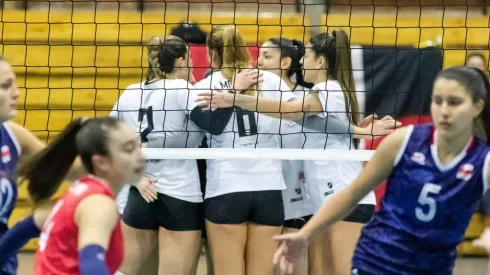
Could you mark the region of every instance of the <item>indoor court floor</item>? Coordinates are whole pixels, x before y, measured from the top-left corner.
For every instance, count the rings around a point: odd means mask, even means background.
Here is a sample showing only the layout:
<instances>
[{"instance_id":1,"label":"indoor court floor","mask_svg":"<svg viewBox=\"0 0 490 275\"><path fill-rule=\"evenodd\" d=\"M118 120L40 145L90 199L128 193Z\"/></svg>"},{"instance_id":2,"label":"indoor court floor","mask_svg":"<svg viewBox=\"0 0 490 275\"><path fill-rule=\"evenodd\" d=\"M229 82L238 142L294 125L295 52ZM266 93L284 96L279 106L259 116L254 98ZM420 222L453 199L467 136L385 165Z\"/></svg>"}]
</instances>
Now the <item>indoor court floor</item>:
<instances>
[{"instance_id":1,"label":"indoor court floor","mask_svg":"<svg viewBox=\"0 0 490 275\"><path fill-rule=\"evenodd\" d=\"M488 265L489 261L488 258L482 257L467 257L463 258L459 258L456 263L456 267L453 275L489 275ZM32 275L33 271L34 253L20 253L19 256L19 268L18 275ZM204 257L201 257L197 275L206 275L206 269L205 267L206 263Z\"/></svg>"}]
</instances>

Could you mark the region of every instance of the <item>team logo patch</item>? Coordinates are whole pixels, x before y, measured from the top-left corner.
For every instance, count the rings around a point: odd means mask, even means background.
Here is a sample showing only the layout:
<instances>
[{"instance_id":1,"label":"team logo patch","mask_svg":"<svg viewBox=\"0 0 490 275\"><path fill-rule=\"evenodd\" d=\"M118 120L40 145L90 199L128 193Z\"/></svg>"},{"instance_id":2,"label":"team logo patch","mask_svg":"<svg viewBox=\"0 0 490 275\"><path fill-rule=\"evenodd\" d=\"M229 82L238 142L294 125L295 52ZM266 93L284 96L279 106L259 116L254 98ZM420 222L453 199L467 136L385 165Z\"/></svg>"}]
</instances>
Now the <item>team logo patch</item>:
<instances>
[{"instance_id":1,"label":"team logo patch","mask_svg":"<svg viewBox=\"0 0 490 275\"><path fill-rule=\"evenodd\" d=\"M3 163L7 163L11 161L11 156L9 147L7 145L3 145L1 148L1 159Z\"/></svg>"},{"instance_id":2,"label":"team logo patch","mask_svg":"<svg viewBox=\"0 0 490 275\"><path fill-rule=\"evenodd\" d=\"M414 152L411 158L411 160L419 164L424 165L425 163L425 159L426 159L424 154L419 152Z\"/></svg>"},{"instance_id":3,"label":"team logo patch","mask_svg":"<svg viewBox=\"0 0 490 275\"><path fill-rule=\"evenodd\" d=\"M472 164L465 164L461 166L460 166L457 172L456 178L461 179L467 181L471 178L473 173L474 167Z\"/></svg>"}]
</instances>

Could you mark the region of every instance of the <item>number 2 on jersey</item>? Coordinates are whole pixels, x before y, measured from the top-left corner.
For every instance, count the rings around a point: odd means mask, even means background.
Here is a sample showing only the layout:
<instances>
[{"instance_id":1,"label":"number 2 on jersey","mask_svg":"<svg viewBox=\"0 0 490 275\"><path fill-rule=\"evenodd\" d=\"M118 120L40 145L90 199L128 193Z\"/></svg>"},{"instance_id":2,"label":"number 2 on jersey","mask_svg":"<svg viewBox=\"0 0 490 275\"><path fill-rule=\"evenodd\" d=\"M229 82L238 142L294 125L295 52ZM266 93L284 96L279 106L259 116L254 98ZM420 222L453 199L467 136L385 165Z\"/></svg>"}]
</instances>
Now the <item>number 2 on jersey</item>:
<instances>
[{"instance_id":1,"label":"number 2 on jersey","mask_svg":"<svg viewBox=\"0 0 490 275\"><path fill-rule=\"evenodd\" d=\"M437 195L441 190L441 186L436 184L430 183L426 183L423 187L418 199L418 202L420 205L428 207L428 211L425 213L422 207L416 207L415 212L417 219L423 222L428 222L432 221L435 216L437 209L436 200L430 195Z\"/></svg>"},{"instance_id":2,"label":"number 2 on jersey","mask_svg":"<svg viewBox=\"0 0 490 275\"><path fill-rule=\"evenodd\" d=\"M140 109L138 115L138 122L142 122L145 116L146 116L148 123L147 122L147 127L142 131L140 135L142 143L143 142L148 142L147 135L152 132L154 128L153 119L153 113L152 106L147 107L149 108L144 109Z\"/></svg>"},{"instance_id":3,"label":"number 2 on jersey","mask_svg":"<svg viewBox=\"0 0 490 275\"><path fill-rule=\"evenodd\" d=\"M0 220L6 218L4 219L8 218L3 216L9 211L9 209L11 206L14 194L13 188L11 182L6 178L1 178L0 181Z\"/></svg>"}]
</instances>

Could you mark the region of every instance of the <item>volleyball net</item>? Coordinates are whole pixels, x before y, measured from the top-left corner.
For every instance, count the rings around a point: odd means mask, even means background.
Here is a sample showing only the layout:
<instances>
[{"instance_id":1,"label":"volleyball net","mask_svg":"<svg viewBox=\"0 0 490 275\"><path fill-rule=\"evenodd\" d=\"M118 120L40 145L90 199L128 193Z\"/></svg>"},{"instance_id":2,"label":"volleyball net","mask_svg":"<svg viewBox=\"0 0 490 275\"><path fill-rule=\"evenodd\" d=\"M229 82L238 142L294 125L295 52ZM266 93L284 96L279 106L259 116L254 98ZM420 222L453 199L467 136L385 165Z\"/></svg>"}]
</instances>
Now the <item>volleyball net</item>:
<instances>
[{"instance_id":1,"label":"volleyball net","mask_svg":"<svg viewBox=\"0 0 490 275\"><path fill-rule=\"evenodd\" d=\"M435 75L444 67L465 64L467 57L474 51L482 53L484 66L488 69L489 22L485 4L478 1L445 1L445 5L415 1L408 1L402 5L396 1L383 1L373 4L354 0L322 1L311 0L207 1L129 1L117 0L75 1L6 1L3 4L0 20L2 42L0 46L2 55L13 67L17 75L17 84L21 91L17 121L47 142L57 135L72 119L83 116L107 116L123 91L131 84L144 81L148 63L145 45L151 36L179 34L190 43L196 81L201 80L209 67L204 39L215 25L234 24L243 34L255 67L262 43L273 37L282 37L307 42L314 34L340 28L346 30L351 40L353 69L360 116L376 113L380 117L388 115L407 124L414 124L428 121L431 86ZM377 143L374 136L364 144L364 150L347 150L334 151L302 149L274 149L160 148L144 149L149 158L162 158L321 159L369 160Z\"/></svg>"}]
</instances>

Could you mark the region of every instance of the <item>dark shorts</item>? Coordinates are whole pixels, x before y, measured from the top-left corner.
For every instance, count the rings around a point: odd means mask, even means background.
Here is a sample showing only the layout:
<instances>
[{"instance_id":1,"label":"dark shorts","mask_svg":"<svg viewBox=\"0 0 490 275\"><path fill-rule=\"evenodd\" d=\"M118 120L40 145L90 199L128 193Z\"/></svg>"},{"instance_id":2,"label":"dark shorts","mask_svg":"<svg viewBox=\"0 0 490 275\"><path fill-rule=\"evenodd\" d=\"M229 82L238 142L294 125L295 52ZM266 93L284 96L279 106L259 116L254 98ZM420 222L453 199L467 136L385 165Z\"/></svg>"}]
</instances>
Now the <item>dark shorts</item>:
<instances>
[{"instance_id":1,"label":"dark shorts","mask_svg":"<svg viewBox=\"0 0 490 275\"><path fill-rule=\"evenodd\" d=\"M306 216L303 216L305 217L291 219L284 221L284 227L296 229L300 230L311 218L314 215L310 215Z\"/></svg>"},{"instance_id":2,"label":"dark shorts","mask_svg":"<svg viewBox=\"0 0 490 275\"><path fill-rule=\"evenodd\" d=\"M281 190L268 190L266 191L240 192L226 194L206 199L204 203L205 213L206 220L216 224L239 224L247 222L251 222L262 225L273 226L282 226L284 222L284 210Z\"/></svg>"},{"instance_id":3,"label":"dark shorts","mask_svg":"<svg viewBox=\"0 0 490 275\"><path fill-rule=\"evenodd\" d=\"M173 231L187 231L202 230L204 225L203 210L203 203L193 203L162 194L158 193L158 199L151 203L147 203L140 194L136 187L131 186L129 192L127 205L125 207L122 219L125 224L133 228L147 230L156 230L160 227Z\"/></svg>"},{"instance_id":4,"label":"dark shorts","mask_svg":"<svg viewBox=\"0 0 490 275\"><path fill-rule=\"evenodd\" d=\"M342 220L348 222L367 224L366 223L370 222L375 212L375 205L365 204L359 204L347 217Z\"/></svg>"}]
</instances>

